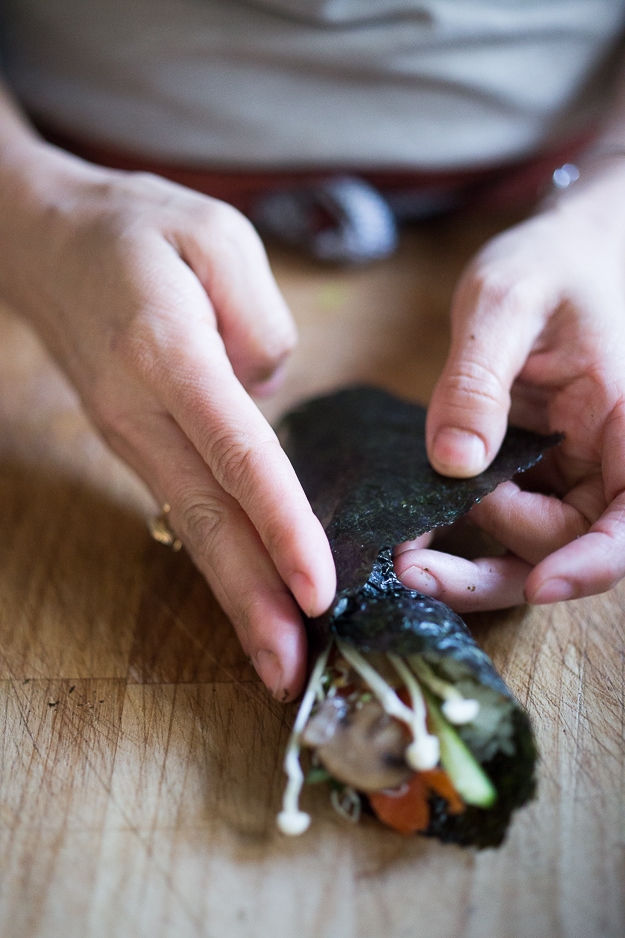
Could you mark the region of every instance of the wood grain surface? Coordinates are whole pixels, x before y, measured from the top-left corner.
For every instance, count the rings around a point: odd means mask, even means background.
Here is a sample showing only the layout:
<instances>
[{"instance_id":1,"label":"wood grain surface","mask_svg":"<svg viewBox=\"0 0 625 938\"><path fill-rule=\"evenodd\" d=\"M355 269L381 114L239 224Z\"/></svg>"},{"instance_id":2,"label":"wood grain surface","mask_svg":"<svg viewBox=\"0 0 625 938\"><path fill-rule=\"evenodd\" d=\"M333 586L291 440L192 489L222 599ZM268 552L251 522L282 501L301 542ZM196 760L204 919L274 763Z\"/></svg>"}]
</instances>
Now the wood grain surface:
<instances>
[{"instance_id":1,"label":"wood grain surface","mask_svg":"<svg viewBox=\"0 0 625 938\"><path fill-rule=\"evenodd\" d=\"M471 617L476 634L533 718L542 754L538 799L517 815L502 849L477 852L397 835L368 819L355 829L333 814L323 790L309 790L303 799L316 820L303 838L287 841L273 827L282 789L281 757L294 711L271 700L242 654L225 617L189 559L152 542L144 525L154 506L140 484L102 445L82 415L76 398L27 327L8 310L0 310L0 932L3 938L376 938L621 938L625 932L625 827L624 682L625 589L574 603ZM306 394L356 380L369 380L426 402L445 355L449 299L462 264L505 219L467 217L410 231L394 259L357 271L329 270L273 250L273 267L299 322L302 340L280 399L266 409L270 417Z\"/></svg>"}]
</instances>

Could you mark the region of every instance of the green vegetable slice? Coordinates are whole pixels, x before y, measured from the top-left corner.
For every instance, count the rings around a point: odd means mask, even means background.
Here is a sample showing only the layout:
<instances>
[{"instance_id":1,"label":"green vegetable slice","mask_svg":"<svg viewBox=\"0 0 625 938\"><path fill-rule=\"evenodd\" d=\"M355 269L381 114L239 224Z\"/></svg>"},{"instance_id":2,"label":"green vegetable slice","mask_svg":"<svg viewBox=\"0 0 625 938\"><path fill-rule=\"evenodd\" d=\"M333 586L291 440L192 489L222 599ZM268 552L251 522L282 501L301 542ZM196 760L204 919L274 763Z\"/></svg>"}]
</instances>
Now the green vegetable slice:
<instances>
[{"instance_id":1,"label":"green vegetable slice","mask_svg":"<svg viewBox=\"0 0 625 938\"><path fill-rule=\"evenodd\" d=\"M431 694L424 688L422 688L428 707L428 713L434 733L438 736L440 744L440 762L450 777L456 789L466 804L484 808L492 807L497 798L497 792L490 780L450 723L446 720Z\"/></svg>"}]
</instances>

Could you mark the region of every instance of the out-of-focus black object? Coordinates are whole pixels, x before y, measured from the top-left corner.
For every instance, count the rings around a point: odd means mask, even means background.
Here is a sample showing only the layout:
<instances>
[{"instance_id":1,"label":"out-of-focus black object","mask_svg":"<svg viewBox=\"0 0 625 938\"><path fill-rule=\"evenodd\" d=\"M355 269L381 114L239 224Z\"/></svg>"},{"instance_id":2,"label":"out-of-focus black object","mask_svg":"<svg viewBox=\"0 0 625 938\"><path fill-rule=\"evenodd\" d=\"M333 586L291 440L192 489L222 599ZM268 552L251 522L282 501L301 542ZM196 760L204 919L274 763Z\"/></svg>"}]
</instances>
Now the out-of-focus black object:
<instances>
[{"instance_id":1,"label":"out-of-focus black object","mask_svg":"<svg viewBox=\"0 0 625 938\"><path fill-rule=\"evenodd\" d=\"M344 264L360 264L385 257L393 253L398 244L398 231L393 212L389 204L375 188L363 180L347 176L338 176L304 186L288 188L265 194L257 202L250 217L262 234L270 236L288 245L301 249L319 260Z\"/></svg>"}]
</instances>

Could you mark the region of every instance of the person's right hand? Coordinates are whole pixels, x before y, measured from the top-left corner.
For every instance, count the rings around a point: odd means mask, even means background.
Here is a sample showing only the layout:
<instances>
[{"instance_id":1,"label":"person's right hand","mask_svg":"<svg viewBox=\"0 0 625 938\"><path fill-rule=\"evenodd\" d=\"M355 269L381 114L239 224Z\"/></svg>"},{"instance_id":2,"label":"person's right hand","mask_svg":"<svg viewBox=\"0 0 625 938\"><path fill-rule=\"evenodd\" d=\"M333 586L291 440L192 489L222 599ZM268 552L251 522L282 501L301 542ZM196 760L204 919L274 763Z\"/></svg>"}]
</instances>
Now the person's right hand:
<instances>
[{"instance_id":1,"label":"person's right hand","mask_svg":"<svg viewBox=\"0 0 625 938\"><path fill-rule=\"evenodd\" d=\"M422 541L399 546L395 567L406 586L440 597L459 612L508 606L523 602L547 604L599 594L617 585L625 576L625 216L618 209L625 197L625 169L621 152L588 161L578 185L547 200L536 214L488 242L471 262L460 281L452 307L452 337L448 357L429 404L426 435L431 463L442 474L466 479L484 470L495 457L509 421L541 433L563 432L563 441L518 485L514 480L504 483L471 510L469 518L509 551L504 557L485 557L473 562L429 550Z\"/></svg>"},{"instance_id":2,"label":"person's right hand","mask_svg":"<svg viewBox=\"0 0 625 938\"><path fill-rule=\"evenodd\" d=\"M268 688L281 700L292 698L301 690L306 670L306 639L298 606L309 616L323 613L335 594L335 572L328 542L274 433L247 393L266 390L297 339L293 321L273 278L261 243L250 223L233 208L153 176L114 172L91 166L42 144L35 144L4 201L0 232L0 287L5 298L30 319L79 392L86 410L109 445L144 479L159 504L169 503L171 523L232 621L244 648Z\"/></svg>"}]
</instances>

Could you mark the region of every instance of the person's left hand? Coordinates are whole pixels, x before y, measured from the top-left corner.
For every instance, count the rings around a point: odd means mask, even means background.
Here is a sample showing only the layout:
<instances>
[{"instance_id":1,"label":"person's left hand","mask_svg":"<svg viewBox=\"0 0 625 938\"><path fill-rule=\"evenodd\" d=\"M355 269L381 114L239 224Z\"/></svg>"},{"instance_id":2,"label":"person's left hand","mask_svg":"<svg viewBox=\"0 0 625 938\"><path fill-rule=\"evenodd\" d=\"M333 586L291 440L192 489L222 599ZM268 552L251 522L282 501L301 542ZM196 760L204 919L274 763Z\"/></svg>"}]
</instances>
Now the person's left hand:
<instances>
[{"instance_id":1,"label":"person's left hand","mask_svg":"<svg viewBox=\"0 0 625 938\"><path fill-rule=\"evenodd\" d=\"M468 517L494 537L511 552L502 557L470 561L428 549L429 536L397 547L395 567L405 585L440 598L459 611L507 607L521 602L550 603L606 591L625 576L625 212L616 207L625 200L625 167L617 165L529 220L495 238L480 253L462 277L453 305L451 350L429 406L427 428L428 453L434 467L445 475L467 477L482 471L495 457L509 421L540 432L563 431L564 442L549 453L531 477L537 489L527 492L514 482L505 483L473 509Z\"/></svg>"}]
</instances>

